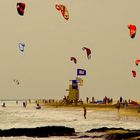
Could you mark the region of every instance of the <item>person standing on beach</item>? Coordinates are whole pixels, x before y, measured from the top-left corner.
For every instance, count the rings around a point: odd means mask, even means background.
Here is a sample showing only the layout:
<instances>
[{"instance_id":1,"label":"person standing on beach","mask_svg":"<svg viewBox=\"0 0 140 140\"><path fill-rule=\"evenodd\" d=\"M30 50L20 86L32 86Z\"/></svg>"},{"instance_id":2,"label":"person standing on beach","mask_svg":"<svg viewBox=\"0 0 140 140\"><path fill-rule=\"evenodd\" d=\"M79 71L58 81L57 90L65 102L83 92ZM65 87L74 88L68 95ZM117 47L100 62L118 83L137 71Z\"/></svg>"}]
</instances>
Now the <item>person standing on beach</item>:
<instances>
[{"instance_id":1,"label":"person standing on beach","mask_svg":"<svg viewBox=\"0 0 140 140\"><path fill-rule=\"evenodd\" d=\"M16 104L18 104L18 100L16 100Z\"/></svg>"},{"instance_id":2,"label":"person standing on beach","mask_svg":"<svg viewBox=\"0 0 140 140\"><path fill-rule=\"evenodd\" d=\"M138 108L138 113L140 113L140 104Z\"/></svg>"},{"instance_id":3,"label":"person standing on beach","mask_svg":"<svg viewBox=\"0 0 140 140\"><path fill-rule=\"evenodd\" d=\"M120 107L120 102L118 100L117 104L117 108L119 113Z\"/></svg>"},{"instance_id":4,"label":"person standing on beach","mask_svg":"<svg viewBox=\"0 0 140 140\"><path fill-rule=\"evenodd\" d=\"M120 103L122 103L123 99L124 98L120 97Z\"/></svg>"},{"instance_id":5,"label":"person standing on beach","mask_svg":"<svg viewBox=\"0 0 140 140\"><path fill-rule=\"evenodd\" d=\"M95 101L94 97L92 97L92 103L96 102Z\"/></svg>"},{"instance_id":6,"label":"person standing on beach","mask_svg":"<svg viewBox=\"0 0 140 140\"><path fill-rule=\"evenodd\" d=\"M86 101L88 105L89 97L86 97Z\"/></svg>"},{"instance_id":7,"label":"person standing on beach","mask_svg":"<svg viewBox=\"0 0 140 140\"><path fill-rule=\"evenodd\" d=\"M2 107L6 107L4 102L2 105Z\"/></svg>"},{"instance_id":8,"label":"person standing on beach","mask_svg":"<svg viewBox=\"0 0 140 140\"><path fill-rule=\"evenodd\" d=\"M83 106L84 112L84 117L86 120L86 115L87 113L86 108L87 107Z\"/></svg>"},{"instance_id":9,"label":"person standing on beach","mask_svg":"<svg viewBox=\"0 0 140 140\"><path fill-rule=\"evenodd\" d=\"M23 107L26 108L26 104L27 103L23 102Z\"/></svg>"},{"instance_id":10,"label":"person standing on beach","mask_svg":"<svg viewBox=\"0 0 140 140\"><path fill-rule=\"evenodd\" d=\"M31 104L31 99L29 99L29 103Z\"/></svg>"}]
</instances>

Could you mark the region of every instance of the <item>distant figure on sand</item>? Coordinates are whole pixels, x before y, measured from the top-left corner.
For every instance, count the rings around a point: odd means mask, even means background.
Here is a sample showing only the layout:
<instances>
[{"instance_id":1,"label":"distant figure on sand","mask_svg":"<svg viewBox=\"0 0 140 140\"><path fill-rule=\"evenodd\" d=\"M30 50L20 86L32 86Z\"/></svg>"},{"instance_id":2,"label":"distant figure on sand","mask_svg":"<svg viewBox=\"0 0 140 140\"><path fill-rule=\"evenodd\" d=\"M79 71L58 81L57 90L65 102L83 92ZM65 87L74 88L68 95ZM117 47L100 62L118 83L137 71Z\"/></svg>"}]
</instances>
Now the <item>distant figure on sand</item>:
<instances>
[{"instance_id":1,"label":"distant figure on sand","mask_svg":"<svg viewBox=\"0 0 140 140\"><path fill-rule=\"evenodd\" d=\"M40 107L39 103L37 103L36 109L41 109L41 105Z\"/></svg>"},{"instance_id":2,"label":"distant figure on sand","mask_svg":"<svg viewBox=\"0 0 140 140\"><path fill-rule=\"evenodd\" d=\"M84 117L86 120L86 115L87 113L86 108L87 107L83 106L84 112Z\"/></svg>"},{"instance_id":3,"label":"distant figure on sand","mask_svg":"<svg viewBox=\"0 0 140 140\"><path fill-rule=\"evenodd\" d=\"M120 97L120 103L122 103L123 99L124 98Z\"/></svg>"},{"instance_id":4,"label":"distant figure on sand","mask_svg":"<svg viewBox=\"0 0 140 140\"><path fill-rule=\"evenodd\" d=\"M120 109L120 102L118 100L117 105L118 112Z\"/></svg>"},{"instance_id":5,"label":"distant figure on sand","mask_svg":"<svg viewBox=\"0 0 140 140\"><path fill-rule=\"evenodd\" d=\"M31 104L31 99L29 99L29 103Z\"/></svg>"},{"instance_id":6,"label":"distant figure on sand","mask_svg":"<svg viewBox=\"0 0 140 140\"><path fill-rule=\"evenodd\" d=\"M89 100L89 97L86 97L86 101L88 104Z\"/></svg>"},{"instance_id":7,"label":"distant figure on sand","mask_svg":"<svg viewBox=\"0 0 140 140\"><path fill-rule=\"evenodd\" d=\"M16 100L16 104L18 104L18 100Z\"/></svg>"},{"instance_id":8,"label":"distant figure on sand","mask_svg":"<svg viewBox=\"0 0 140 140\"><path fill-rule=\"evenodd\" d=\"M140 104L138 108L138 113L140 113Z\"/></svg>"},{"instance_id":9,"label":"distant figure on sand","mask_svg":"<svg viewBox=\"0 0 140 140\"><path fill-rule=\"evenodd\" d=\"M2 107L6 107L4 102L2 106Z\"/></svg>"},{"instance_id":10,"label":"distant figure on sand","mask_svg":"<svg viewBox=\"0 0 140 140\"><path fill-rule=\"evenodd\" d=\"M24 102L23 102L23 107L27 108L26 107L26 103Z\"/></svg>"}]
</instances>

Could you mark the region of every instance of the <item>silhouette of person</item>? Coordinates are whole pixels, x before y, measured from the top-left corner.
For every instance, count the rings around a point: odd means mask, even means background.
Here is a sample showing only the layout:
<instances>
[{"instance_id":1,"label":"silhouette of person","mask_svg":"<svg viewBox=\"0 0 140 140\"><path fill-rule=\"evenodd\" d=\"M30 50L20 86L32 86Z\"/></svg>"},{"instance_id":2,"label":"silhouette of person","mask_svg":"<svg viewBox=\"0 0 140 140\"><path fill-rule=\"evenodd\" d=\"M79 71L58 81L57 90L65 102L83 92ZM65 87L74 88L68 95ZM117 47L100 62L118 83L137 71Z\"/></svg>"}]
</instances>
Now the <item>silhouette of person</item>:
<instances>
[{"instance_id":1,"label":"silhouette of person","mask_svg":"<svg viewBox=\"0 0 140 140\"><path fill-rule=\"evenodd\" d=\"M84 117L86 120L86 117L87 111L85 106L83 107L84 111Z\"/></svg>"}]
</instances>

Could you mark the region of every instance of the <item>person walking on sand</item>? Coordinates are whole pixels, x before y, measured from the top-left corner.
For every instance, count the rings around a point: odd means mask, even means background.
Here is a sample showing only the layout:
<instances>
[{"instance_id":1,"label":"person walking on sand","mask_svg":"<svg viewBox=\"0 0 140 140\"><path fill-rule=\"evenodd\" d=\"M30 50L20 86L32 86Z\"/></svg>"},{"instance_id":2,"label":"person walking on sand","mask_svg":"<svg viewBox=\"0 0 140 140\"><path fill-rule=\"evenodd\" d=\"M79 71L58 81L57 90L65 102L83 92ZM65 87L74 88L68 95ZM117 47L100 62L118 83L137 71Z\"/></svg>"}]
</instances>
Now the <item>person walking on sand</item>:
<instances>
[{"instance_id":1,"label":"person walking on sand","mask_svg":"<svg viewBox=\"0 0 140 140\"><path fill-rule=\"evenodd\" d=\"M87 107L83 106L84 112L84 117L86 120L86 115L87 113L86 108Z\"/></svg>"}]
</instances>

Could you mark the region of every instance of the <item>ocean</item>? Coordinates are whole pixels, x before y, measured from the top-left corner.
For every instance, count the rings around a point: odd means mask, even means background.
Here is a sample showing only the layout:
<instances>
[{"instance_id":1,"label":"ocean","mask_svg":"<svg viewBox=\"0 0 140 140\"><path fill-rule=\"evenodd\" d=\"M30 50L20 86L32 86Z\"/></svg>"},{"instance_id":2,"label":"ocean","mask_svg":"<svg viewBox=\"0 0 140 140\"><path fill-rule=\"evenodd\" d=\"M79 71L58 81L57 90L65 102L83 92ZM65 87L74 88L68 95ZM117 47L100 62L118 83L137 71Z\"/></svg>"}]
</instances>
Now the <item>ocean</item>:
<instances>
[{"instance_id":1,"label":"ocean","mask_svg":"<svg viewBox=\"0 0 140 140\"><path fill-rule=\"evenodd\" d=\"M35 104L28 104L26 108L23 107L21 101L16 104L16 101L5 101L6 105L6 107L5 108L0 106L0 129L19 128L31 128L45 126L64 126L74 128L76 132L84 133L84 132L93 128L109 127L109 128L113 127L117 128L121 127L125 129L140 129L140 117L128 116L123 116L118 113L117 109L113 111L98 109L93 109L87 110L87 119L84 119L83 112L83 108L79 108L66 107L64 108L60 107L54 108L56 107L50 108L52 107L45 107L38 110L35 108ZM22 136L23 137L0 137L0 140L46 140L44 139L51 140L59 140L59 139L63 140L74 139L78 140L79 138L69 136L63 137L58 137L38 138L34 138ZM83 138L86 139L90 139L88 138ZM97 139L100 140L102 139Z\"/></svg>"}]
</instances>

